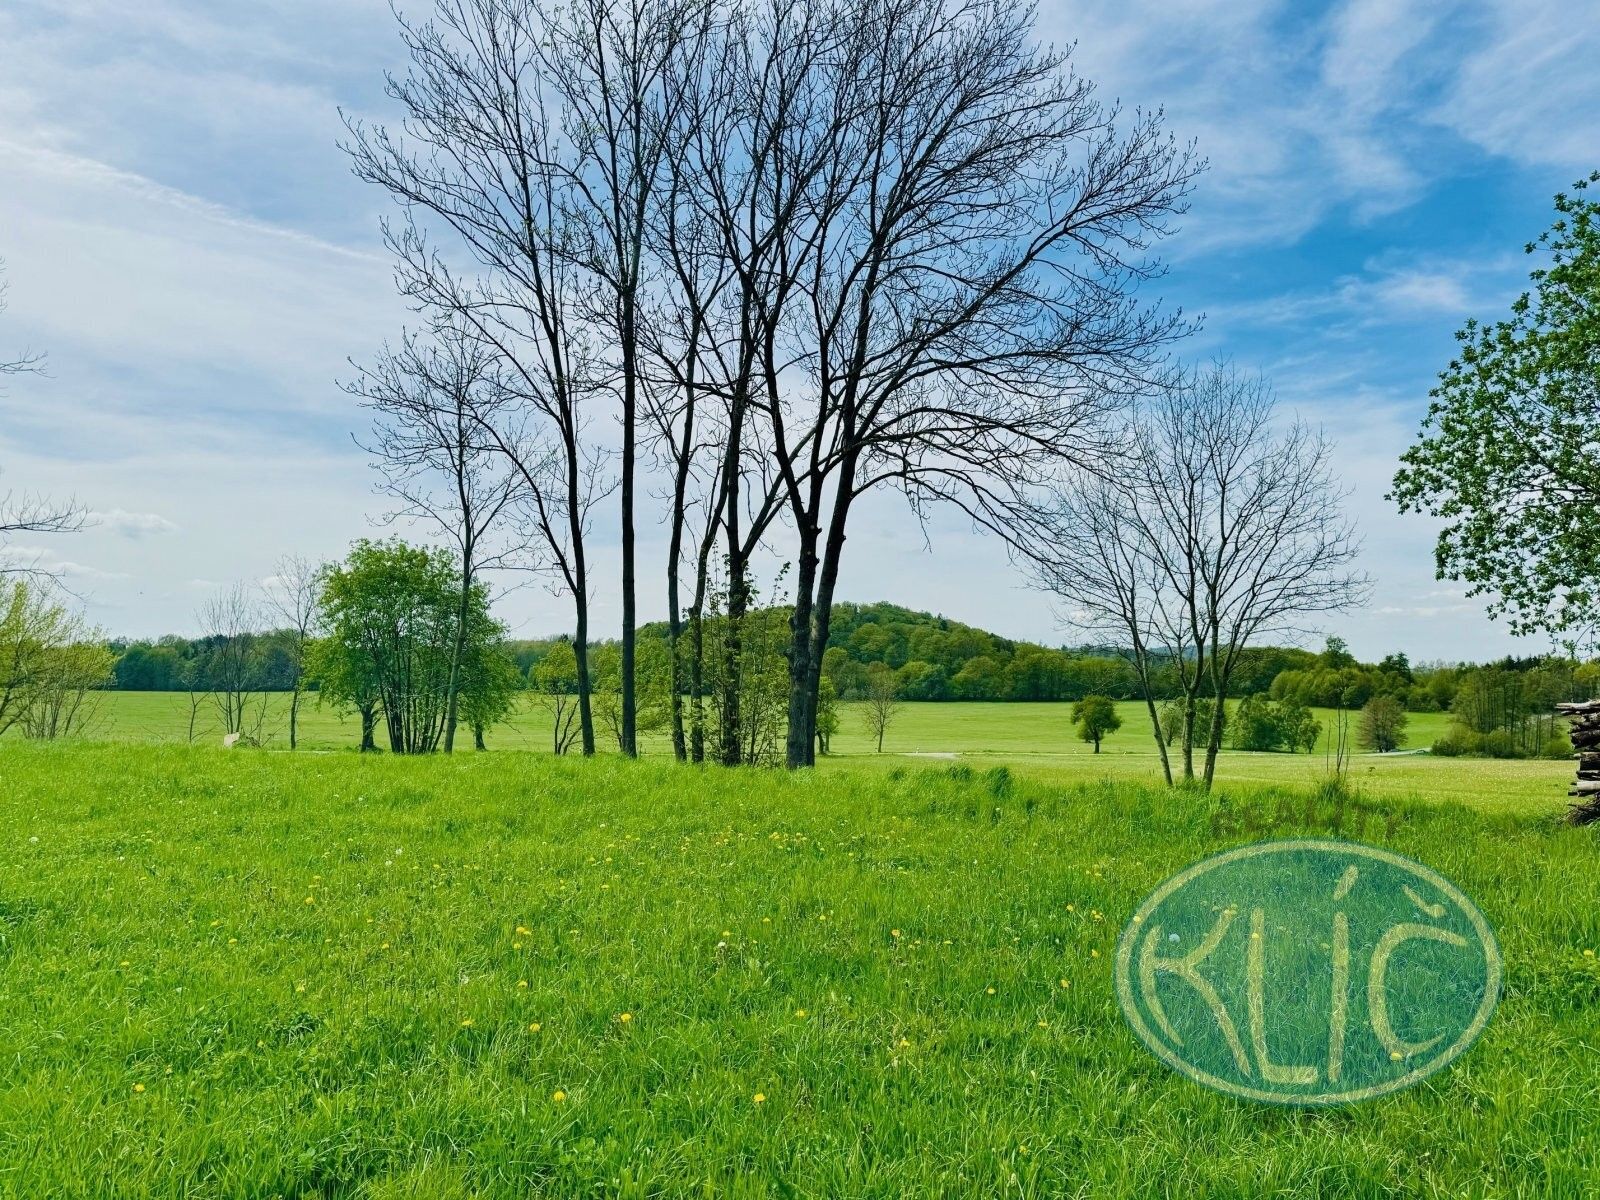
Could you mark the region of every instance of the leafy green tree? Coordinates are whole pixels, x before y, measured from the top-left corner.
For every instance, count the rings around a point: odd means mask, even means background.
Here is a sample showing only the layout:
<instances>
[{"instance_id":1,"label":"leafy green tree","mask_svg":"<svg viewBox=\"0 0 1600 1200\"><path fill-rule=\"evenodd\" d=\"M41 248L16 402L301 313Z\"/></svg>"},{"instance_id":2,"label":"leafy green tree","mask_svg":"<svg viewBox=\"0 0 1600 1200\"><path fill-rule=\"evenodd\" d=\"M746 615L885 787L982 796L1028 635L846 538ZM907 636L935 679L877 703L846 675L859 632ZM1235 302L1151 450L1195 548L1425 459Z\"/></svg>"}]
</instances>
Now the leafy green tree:
<instances>
[{"instance_id":1,"label":"leafy green tree","mask_svg":"<svg viewBox=\"0 0 1600 1200\"><path fill-rule=\"evenodd\" d=\"M1183 726L1184 712L1182 703L1175 699L1163 703L1159 710L1159 719L1163 737L1169 746L1180 742L1183 736ZM1193 725L1196 731L1210 728L1214 707L1214 699L1202 696L1195 701ZM1229 715L1224 706L1222 718L1222 729L1227 730Z\"/></svg>"},{"instance_id":2,"label":"leafy green tree","mask_svg":"<svg viewBox=\"0 0 1600 1200\"><path fill-rule=\"evenodd\" d=\"M997 660L987 655L980 655L967 661L951 680L951 688L956 697L966 700L992 700L1002 698L1005 692L1005 678L1003 670Z\"/></svg>"},{"instance_id":3,"label":"leafy green tree","mask_svg":"<svg viewBox=\"0 0 1600 1200\"><path fill-rule=\"evenodd\" d=\"M897 714L899 707L898 676L884 663L873 663L868 668L867 694L864 715L868 733L875 738L877 752L881 753L886 732Z\"/></svg>"},{"instance_id":4,"label":"leafy green tree","mask_svg":"<svg viewBox=\"0 0 1600 1200\"><path fill-rule=\"evenodd\" d=\"M1357 732L1358 744L1369 750L1386 753L1397 749L1405 743L1405 731L1408 719L1405 710L1393 696L1383 695L1370 698L1362 705Z\"/></svg>"},{"instance_id":5,"label":"leafy green tree","mask_svg":"<svg viewBox=\"0 0 1600 1200\"><path fill-rule=\"evenodd\" d=\"M557 640L531 670L529 683L552 718L552 751L557 755L563 755L570 749L579 733L578 684L577 660L572 645L567 640Z\"/></svg>"},{"instance_id":6,"label":"leafy green tree","mask_svg":"<svg viewBox=\"0 0 1600 1200\"><path fill-rule=\"evenodd\" d=\"M459 692L458 718L473 730L475 750L486 749L486 732L514 711L518 697L525 689L524 679L507 647L496 635L499 626L475 636L470 629L461 642L463 651L460 663L457 684ZM474 611L469 605L469 623ZM485 611L481 618L492 620Z\"/></svg>"},{"instance_id":7,"label":"leafy green tree","mask_svg":"<svg viewBox=\"0 0 1600 1200\"><path fill-rule=\"evenodd\" d=\"M82 731L93 710L92 694L111 680L113 657L100 636L38 583L27 580L0 581L0 735L16 725L30 737L55 738Z\"/></svg>"},{"instance_id":8,"label":"leafy green tree","mask_svg":"<svg viewBox=\"0 0 1600 1200\"><path fill-rule=\"evenodd\" d=\"M1294 701L1284 701L1279 704L1280 717L1279 721L1287 748L1292 752L1303 750L1309 754L1314 751L1322 733L1322 725L1306 706Z\"/></svg>"},{"instance_id":9,"label":"leafy green tree","mask_svg":"<svg viewBox=\"0 0 1600 1200\"><path fill-rule=\"evenodd\" d=\"M460 580L452 558L445 552L392 540L357 542L344 562L325 569L321 583L321 621L327 633L317 657L323 691L335 702L370 711L375 700L385 722L393 753L427 753L438 749L448 720L451 675L460 610ZM478 694L469 701L465 682L461 694L463 704L476 704L485 721L493 713L495 694L505 686L504 672L491 665L491 654L502 654L503 627L489 615L487 591L478 583L468 595L462 674Z\"/></svg>"},{"instance_id":10,"label":"leafy green tree","mask_svg":"<svg viewBox=\"0 0 1600 1200\"><path fill-rule=\"evenodd\" d=\"M1239 702L1230 725L1231 743L1235 749L1260 752L1277 750L1284 744L1285 736L1279 706L1265 695L1257 693L1246 697Z\"/></svg>"},{"instance_id":11,"label":"leafy green tree","mask_svg":"<svg viewBox=\"0 0 1600 1200\"><path fill-rule=\"evenodd\" d=\"M1074 703L1071 712L1071 717L1077 728L1080 740L1093 743L1093 753L1099 753L1102 739L1120 728L1122 723L1114 701L1108 697L1099 695L1090 695Z\"/></svg>"},{"instance_id":12,"label":"leafy green tree","mask_svg":"<svg viewBox=\"0 0 1600 1200\"><path fill-rule=\"evenodd\" d=\"M840 724L837 701L831 680L824 678L821 682L819 690L817 721L818 753L825 755L830 752L831 737L836 734Z\"/></svg>"},{"instance_id":13,"label":"leafy green tree","mask_svg":"<svg viewBox=\"0 0 1600 1200\"><path fill-rule=\"evenodd\" d=\"M1557 220L1525 251L1544 260L1530 275L1534 287L1514 301L1509 318L1486 325L1472 319L1456 335L1461 350L1440 375L1418 442L1404 453L1391 495L1403 511L1428 512L1445 520L1435 545L1438 576L1467 582L1470 595L1491 594L1490 614L1507 617L1513 631L1577 639L1600 625L1600 539L1595 536L1593 516L1600 499L1600 254L1600 203L1589 195L1589 186L1600 181L1598 171L1555 200Z\"/></svg>"}]
</instances>

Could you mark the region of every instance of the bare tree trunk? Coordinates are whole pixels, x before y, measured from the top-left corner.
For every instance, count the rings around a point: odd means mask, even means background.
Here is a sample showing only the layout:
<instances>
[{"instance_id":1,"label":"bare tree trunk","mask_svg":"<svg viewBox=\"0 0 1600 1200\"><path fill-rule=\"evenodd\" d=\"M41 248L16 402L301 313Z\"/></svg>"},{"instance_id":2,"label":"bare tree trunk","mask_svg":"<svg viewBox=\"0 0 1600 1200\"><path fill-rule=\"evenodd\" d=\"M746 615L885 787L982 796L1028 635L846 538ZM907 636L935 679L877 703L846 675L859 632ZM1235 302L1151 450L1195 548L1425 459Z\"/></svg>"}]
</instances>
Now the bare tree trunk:
<instances>
[{"instance_id":1,"label":"bare tree trunk","mask_svg":"<svg viewBox=\"0 0 1600 1200\"><path fill-rule=\"evenodd\" d=\"M814 631L811 636L805 695L805 765L814 765L817 704L820 691L823 661L831 629L831 612L846 536L846 522L853 497L856 459L848 455L841 465L814 604Z\"/></svg>"},{"instance_id":2,"label":"bare tree trunk","mask_svg":"<svg viewBox=\"0 0 1600 1200\"><path fill-rule=\"evenodd\" d=\"M635 664L636 646L636 598L634 504L637 412L637 342L633 296L625 291L622 306L623 414L621 501L621 578L622 598L620 751L628 757L637 757Z\"/></svg>"},{"instance_id":3,"label":"bare tree trunk","mask_svg":"<svg viewBox=\"0 0 1600 1200\"><path fill-rule=\"evenodd\" d=\"M465 648L473 578L473 542L469 531L464 531L461 562L461 587L456 619L448 681L443 746L445 754L452 754L458 719L461 668ZM470 510L467 515L470 526L471 516Z\"/></svg>"},{"instance_id":4,"label":"bare tree trunk","mask_svg":"<svg viewBox=\"0 0 1600 1200\"><path fill-rule=\"evenodd\" d=\"M1170 788L1173 784L1173 774L1166 740L1162 729L1158 710L1151 692L1146 686L1144 697L1159 755L1165 783Z\"/></svg>"}]
</instances>

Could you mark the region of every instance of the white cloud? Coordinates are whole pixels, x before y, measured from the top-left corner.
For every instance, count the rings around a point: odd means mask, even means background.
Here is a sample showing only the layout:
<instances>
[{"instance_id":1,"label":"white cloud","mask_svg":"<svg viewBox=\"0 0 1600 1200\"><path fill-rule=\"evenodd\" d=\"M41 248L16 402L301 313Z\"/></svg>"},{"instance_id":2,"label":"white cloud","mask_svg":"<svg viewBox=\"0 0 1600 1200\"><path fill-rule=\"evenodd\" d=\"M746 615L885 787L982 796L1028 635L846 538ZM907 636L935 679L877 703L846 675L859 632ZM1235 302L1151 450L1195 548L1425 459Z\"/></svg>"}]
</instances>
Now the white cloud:
<instances>
[{"instance_id":1,"label":"white cloud","mask_svg":"<svg viewBox=\"0 0 1600 1200\"><path fill-rule=\"evenodd\" d=\"M150 535L177 531L178 527L175 523L158 514L150 512L130 512L119 508L106 511L92 511L88 513L88 520L95 525L128 538L140 538Z\"/></svg>"}]
</instances>

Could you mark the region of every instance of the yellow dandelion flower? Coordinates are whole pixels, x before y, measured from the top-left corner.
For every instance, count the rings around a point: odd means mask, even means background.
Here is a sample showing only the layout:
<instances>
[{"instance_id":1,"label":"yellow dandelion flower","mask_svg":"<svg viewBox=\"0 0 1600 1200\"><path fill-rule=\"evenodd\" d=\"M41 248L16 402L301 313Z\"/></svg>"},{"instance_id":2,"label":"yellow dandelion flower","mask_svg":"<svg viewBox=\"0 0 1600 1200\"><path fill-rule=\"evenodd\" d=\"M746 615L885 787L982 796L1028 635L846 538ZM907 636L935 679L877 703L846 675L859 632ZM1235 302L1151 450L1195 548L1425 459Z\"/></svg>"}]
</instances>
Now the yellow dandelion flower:
<instances>
[{"instance_id":1,"label":"yellow dandelion flower","mask_svg":"<svg viewBox=\"0 0 1600 1200\"><path fill-rule=\"evenodd\" d=\"M893 929L890 931L892 938L899 939L901 936L901 931L898 929Z\"/></svg>"},{"instance_id":2,"label":"yellow dandelion flower","mask_svg":"<svg viewBox=\"0 0 1600 1200\"><path fill-rule=\"evenodd\" d=\"M386 950L390 948L390 943L386 941L380 944L380 950Z\"/></svg>"},{"instance_id":3,"label":"yellow dandelion flower","mask_svg":"<svg viewBox=\"0 0 1600 1200\"><path fill-rule=\"evenodd\" d=\"M515 933L520 936L531 936L531 929L521 925L515 926Z\"/></svg>"},{"instance_id":4,"label":"yellow dandelion flower","mask_svg":"<svg viewBox=\"0 0 1600 1200\"><path fill-rule=\"evenodd\" d=\"M762 924L771 924L771 918L769 917L762 917Z\"/></svg>"},{"instance_id":5,"label":"yellow dandelion flower","mask_svg":"<svg viewBox=\"0 0 1600 1200\"><path fill-rule=\"evenodd\" d=\"M475 1024L474 1019L469 1017L462 1020L460 1024L462 1028L470 1028Z\"/></svg>"},{"instance_id":6,"label":"yellow dandelion flower","mask_svg":"<svg viewBox=\"0 0 1600 1200\"><path fill-rule=\"evenodd\" d=\"M528 1027L529 1031L536 1033L540 1031L541 1027L541 1023L537 1022L531 1022Z\"/></svg>"},{"instance_id":7,"label":"yellow dandelion flower","mask_svg":"<svg viewBox=\"0 0 1600 1200\"><path fill-rule=\"evenodd\" d=\"M133 1091L136 1093L142 1093L146 1090L144 1083L137 1083L133 1085Z\"/></svg>"},{"instance_id":8,"label":"yellow dandelion flower","mask_svg":"<svg viewBox=\"0 0 1600 1200\"><path fill-rule=\"evenodd\" d=\"M238 940L236 937L231 937L227 940L229 945L233 945L237 944Z\"/></svg>"},{"instance_id":9,"label":"yellow dandelion flower","mask_svg":"<svg viewBox=\"0 0 1600 1200\"><path fill-rule=\"evenodd\" d=\"M216 919L218 920L213 920L210 924L210 928L215 928L219 927L222 923L220 919Z\"/></svg>"},{"instance_id":10,"label":"yellow dandelion flower","mask_svg":"<svg viewBox=\"0 0 1600 1200\"><path fill-rule=\"evenodd\" d=\"M1582 952L1584 957L1592 959L1596 957L1596 952L1592 949L1586 949Z\"/></svg>"},{"instance_id":11,"label":"yellow dandelion flower","mask_svg":"<svg viewBox=\"0 0 1600 1200\"><path fill-rule=\"evenodd\" d=\"M1100 956L1098 949L1091 949L1090 953L1092 958L1097 958Z\"/></svg>"},{"instance_id":12,"label":"yellow dandelion flower","mask_svg":"<svg viewBox=\"0 0 1600 1200\"><path fill-rule=\"evenodd\" d=\"M799 1019L805 1019L807 1015L807 1011L804 1008L795 1010L795 1017Z\"/></svg>"},{"instance_id":13,"label":"yellow dandelion flower","mask_svg":"<svg viewBox=\"0 0 1600 1200\"><path fill-rule=\"evenodd\" d=\"M552 1093L552 1101L556 1103L563 1103L567 1098L567 1094L562 1090L558 1089Z\"/></svg>"},{"instance_id":14,"label":"yellow dandelion flower","mask_svg":"<svg viewBox=\"0 0 1600 1200\"><path fill-rule=\"evenodd\" d=\"M1070 987L1070 981L1064 978L1059 980L1059 988L1066 989Z\"/></svg>"},{"instance_id":15,"label":"yellow dandelion flower","mask_svg":"<svg viewBox=\"0 0 1600 1200\"><path fill-rule=\"evenodd\" d=\"M302 982L296 984L295 990L297 994L305 993L306 989L306 985Z\"/></svg>"},{"instance_id":16,"label":"yellow dandelion flower","mask_svg":"<svg viewBox=\"0 0 1600 1200\"><path fill-rule=\"evenodd\" d=\"M991 986L986 989L986 994L991 995L997 994L996 987Z\"/></svg>"},{"instance_id":17,"label":"yellow dandelion flower","mask_svg":"<svg viewBox=\"0 0 1600 1200\"><path fill-rule=\"evenodd\" d=\"M756 1092L753 1097L753 1102L756 1104L761 1104L765 1102L766 1098L765 1094L761 1092Z\"/></svg>"},{"instance_id":18,"label":"yellow dandelion flower","mask_svg":"<svg viewBox=\"0 0 1600 1200\"><path fill-rule=\"evenodd\" d=\"M520 950L522 947L522 942L513 942L513 950Z\"/></svg>"},{"instance_id":19,"label":"yellow dandelion flower","mask_svg":"<svg viewBox=\"0 0 1600 1200\"><path fill-rule=\"evenodd\" d=\"M1049 1027L1047 1022L1043 1020L1039 1020L1037 1023L1037 1027L1041 1029L1046 1029Z\"/></svg>"},{"instance_id":20,"label":"yellow dandelion flower","mask_svg":"<svg viewBox=\"0 0 1600 1200\"><path fill-rule=\"evenodd\" d=\"M633 1018L631 1012L623 1012L618 1015L618 1021L623 1024L627 1024L631 1022Z\"/></svg>"},{"instance_id":21,"label":"yellow dandelion flower","mask_svg":"<svg viewBox=\"0 0 1600 1200\"><path fill-rule=\"evenodd\" d=\"M129 960L124 959L120 961L119 966L125 968L130 966L131 964Z\"/></svg>"},{"instance_id":22,"label":"yellow dandelion flower","mask_svg":"<svg viewBox=\"0 0 1600 1200\"><path fill-rule=\"evenodd\" d=\"M313 905L316 903L314 896L309 895L304 899L303 903L308 906Z\"/></svg>"}]
</instances>

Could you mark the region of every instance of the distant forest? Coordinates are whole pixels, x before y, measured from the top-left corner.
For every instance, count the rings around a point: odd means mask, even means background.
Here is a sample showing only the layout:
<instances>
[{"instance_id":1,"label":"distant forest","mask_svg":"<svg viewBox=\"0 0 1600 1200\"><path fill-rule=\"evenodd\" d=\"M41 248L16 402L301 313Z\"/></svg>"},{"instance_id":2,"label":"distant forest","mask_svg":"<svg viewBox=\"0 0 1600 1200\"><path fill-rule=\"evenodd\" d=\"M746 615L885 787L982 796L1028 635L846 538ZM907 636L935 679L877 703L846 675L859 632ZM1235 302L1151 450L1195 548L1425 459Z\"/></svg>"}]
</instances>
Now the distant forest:
<instances>
[{"instance_id":1,"label":"distant forest","mask_svg":"<svg viewBox=\"0 0 1600 1200\"><path fill-rule=\"evenodd\" d=\"M836 604L823 669L839 700L864 698L872 670L893 670L899 699L929 701L1074 701L1090 695L1139 699L1138 683L1128 658L1107 646L1052 647L1006 638L955 620L886 603L859 604ZM1235 699L1259 695L1309 706L1359 708L1374 696L1393 696L1410 712L1450 711L1465 680L1493 673L1495 687L1503 692L1508 678L1538 704L1591 696L1600 690L1600 663L1546 658L1505 659L1489 665L1411 664L1402 652L1373 663L1359 663L1340 639L1331 638L1321 651L1272 646L1246 650L1228 691ZM169 636L154 640L113 640L115 686L121 690L186 691L206 675L205 665L218 639ZM291 635L284 631L256 634L257 689L290 690L294 677ZM565 637L510 640L504 646L525 681L535 682L535 669ZM666 627L658 623L640 626L640 640L661 644L640 652L643 658L665 653ZM1179 694L1175 669L1157 673L1158 700ZM786 620L786 610L770 610L768 620ZM602 659L613 644L596 642Z\"/></svg>"}]
</instances>

